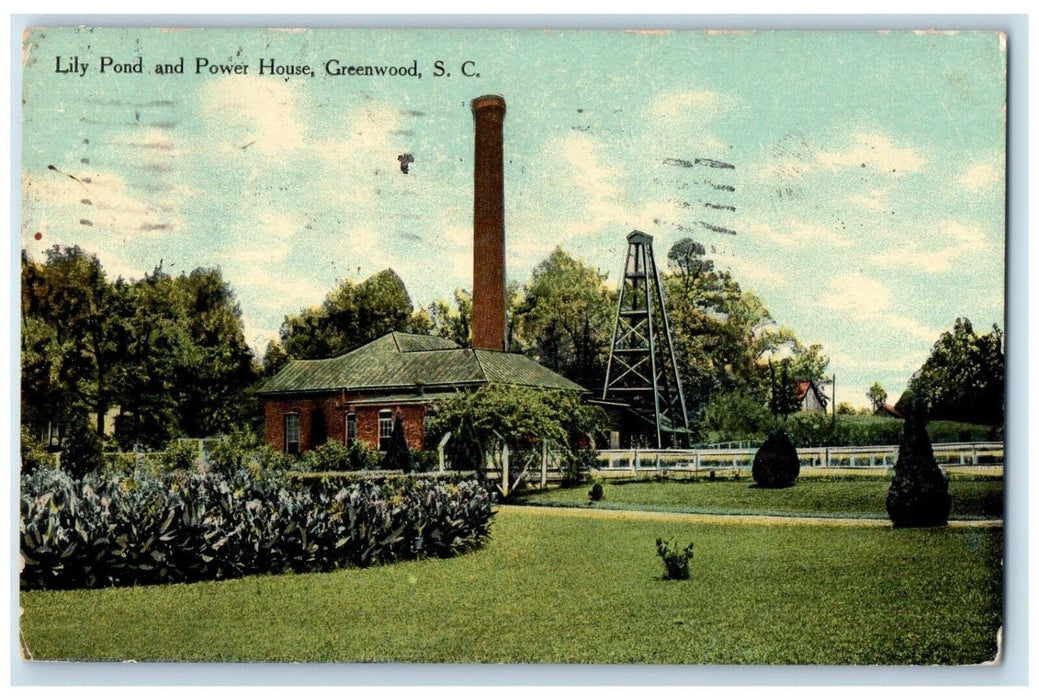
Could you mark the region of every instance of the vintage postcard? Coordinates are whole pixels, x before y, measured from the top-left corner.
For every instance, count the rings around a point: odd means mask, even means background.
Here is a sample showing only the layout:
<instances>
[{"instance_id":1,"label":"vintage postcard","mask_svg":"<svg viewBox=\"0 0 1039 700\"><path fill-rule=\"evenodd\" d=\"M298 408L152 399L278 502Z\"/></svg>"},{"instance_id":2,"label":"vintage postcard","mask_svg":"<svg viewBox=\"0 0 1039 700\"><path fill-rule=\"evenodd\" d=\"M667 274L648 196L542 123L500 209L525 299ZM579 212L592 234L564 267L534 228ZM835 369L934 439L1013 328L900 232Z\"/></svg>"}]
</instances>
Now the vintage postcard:
<instances>
[{"instance_id":1,"label":"vintage postcard","mask_svg":"<svg viewBox=\"0 0 1039 700\"><path fill-rule=\"evenodd\" d=\"M31 27L22 44L19 649L24 660L951 666L999 663L1003 625L1007 35L989 31L620 31Z\"/></svg>"}]
</instances>

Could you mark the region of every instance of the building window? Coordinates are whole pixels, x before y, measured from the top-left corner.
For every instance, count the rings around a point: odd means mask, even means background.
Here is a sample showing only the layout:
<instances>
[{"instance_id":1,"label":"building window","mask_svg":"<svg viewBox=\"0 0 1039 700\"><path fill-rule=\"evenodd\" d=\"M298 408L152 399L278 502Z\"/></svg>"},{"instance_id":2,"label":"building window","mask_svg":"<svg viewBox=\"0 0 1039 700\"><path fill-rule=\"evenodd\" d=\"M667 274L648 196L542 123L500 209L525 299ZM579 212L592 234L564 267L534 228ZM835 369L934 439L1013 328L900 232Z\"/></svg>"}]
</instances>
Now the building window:
<instances>
[{"instance_id":1,"label":"building window","mask_svg":"<svg viewBox=\"0 0 1039 700\"><path fill-rule=\"evenodd\" d=\"M388 410L383 410L379 412L379 450L384 451L388 450L393 427L393 420L392 411Z\"/></svg>"},{"instance_id":2,"label":"building window","mask_svg":"<svg viewBox=\"0 0 1039 700\"><path fill-rule=\"evenodd\" d=\"M356 413L346 413L346 444L349 445L357 438L357 430Z\"/></svg>"},{"instance_id":3,"label":"building window","mask_svg":"<svg viewBox=\"0 0 1039 700\"><path fill-rule=\"evenodd\" d=\"M291 455L298 455L300 451L300 436L299 415L294 413L284 415L285 453Z\"/></svg>"}]
</instances>

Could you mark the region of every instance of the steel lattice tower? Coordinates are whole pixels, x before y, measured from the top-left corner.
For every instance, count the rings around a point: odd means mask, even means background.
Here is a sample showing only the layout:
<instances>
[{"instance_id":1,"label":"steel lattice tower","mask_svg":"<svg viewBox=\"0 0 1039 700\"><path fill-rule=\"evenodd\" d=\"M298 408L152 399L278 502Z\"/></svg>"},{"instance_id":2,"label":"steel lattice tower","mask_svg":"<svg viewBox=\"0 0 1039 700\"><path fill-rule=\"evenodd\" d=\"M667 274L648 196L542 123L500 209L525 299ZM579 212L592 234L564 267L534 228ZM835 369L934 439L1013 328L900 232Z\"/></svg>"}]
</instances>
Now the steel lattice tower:
<instances>
[{"instance_id":1,"label":"steel lattice tower","mask_svg":"<svg viewBox=\"0 0 1039 700\"><path fill-rule=\"evenodd\" d=\"M688 446L689 426L682 388L678 378L663 292L652 249L652 236L636 230L627 236L628 244L625 267L620 287L617 315L603 392L603 399L621 400L643 415L652 416L655 422L657 448Z\"/></svg>"}]
</instances>

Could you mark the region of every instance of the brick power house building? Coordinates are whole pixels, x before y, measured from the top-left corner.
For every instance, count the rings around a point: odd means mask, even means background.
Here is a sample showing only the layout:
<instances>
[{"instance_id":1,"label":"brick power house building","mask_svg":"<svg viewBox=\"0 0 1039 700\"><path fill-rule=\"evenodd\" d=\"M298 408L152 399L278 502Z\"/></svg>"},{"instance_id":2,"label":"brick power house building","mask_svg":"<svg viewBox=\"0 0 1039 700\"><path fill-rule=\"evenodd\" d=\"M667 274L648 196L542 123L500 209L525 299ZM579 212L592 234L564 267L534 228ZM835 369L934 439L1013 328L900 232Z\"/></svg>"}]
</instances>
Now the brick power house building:
<instances>
[{"instance_id":1,"label":"brick power house building","mask_svg":"<svg viewBox=\"0 0 1039 700\"><path fill-rule=\"evenodd\" d=\"M264 400L266 442L274 449L297 455L333 439L347 443L358 438L379 449L386 448L396 414L402 416L407 442L412 449L424 448L426 417L436 400L463 390L474 389L487 384L515 385L550 390L586 391L580 386L523 356L506 352L503 145L504 99L491 95L472 100L475 129L474 187L474 255L472 348L462 348L449 339L392 332L341 356L324 360L293 360L259 390Z\"/></svg>"}]
</instances>

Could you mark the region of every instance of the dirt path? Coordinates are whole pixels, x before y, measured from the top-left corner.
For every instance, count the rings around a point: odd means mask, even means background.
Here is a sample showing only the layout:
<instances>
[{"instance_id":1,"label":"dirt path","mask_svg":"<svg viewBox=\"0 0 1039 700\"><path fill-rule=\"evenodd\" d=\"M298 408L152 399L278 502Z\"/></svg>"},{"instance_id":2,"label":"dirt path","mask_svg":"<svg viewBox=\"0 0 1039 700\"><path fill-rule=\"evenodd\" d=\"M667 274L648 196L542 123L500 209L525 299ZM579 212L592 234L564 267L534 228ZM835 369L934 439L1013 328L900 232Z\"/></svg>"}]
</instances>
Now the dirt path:
<instances>
[{"instance_id":1,"label":"dirt path","mask_svg":"<svg viewBox=\"0 0 1039 700\"><path fill-rule=\"evenodd\" d=\"M886 519L866 518L842 518L819 516L726 515L649 511L537 506L499 505L499 509L505 512L522 512L569 517L592 517L605 519L661 521L714 524L801 526L856 527L890 528L892 523ZM1003 520L954 520L947 525L952 528L1003 528Z\"/></svg>"}]
</instances>

